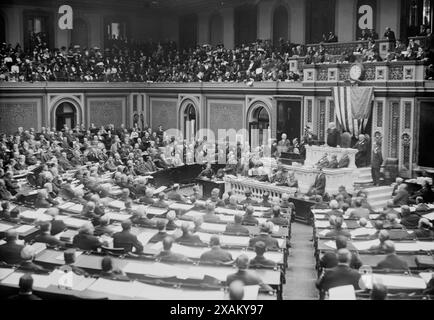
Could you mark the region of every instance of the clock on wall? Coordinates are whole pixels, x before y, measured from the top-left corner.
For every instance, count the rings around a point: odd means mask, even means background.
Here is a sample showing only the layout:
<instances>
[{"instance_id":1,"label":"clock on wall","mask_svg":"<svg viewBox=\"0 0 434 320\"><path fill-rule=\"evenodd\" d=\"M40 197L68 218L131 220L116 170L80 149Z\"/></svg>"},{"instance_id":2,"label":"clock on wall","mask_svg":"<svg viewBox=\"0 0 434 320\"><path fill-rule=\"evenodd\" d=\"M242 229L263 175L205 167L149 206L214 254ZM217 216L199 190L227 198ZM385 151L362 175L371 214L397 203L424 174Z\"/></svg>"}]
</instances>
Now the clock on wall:
<instances>
[{"instance_id":1,"label":"clock on wall","mask_svg":"<svg viewBox=\"0 0 434 320\"><path fill-rule=\"evenodd\" d=\"M363 78L364 70L363 65L358 63L352 65L349 72L350 79L353 80L357 81L362 79Z\"/></svg>"}]
</instances>

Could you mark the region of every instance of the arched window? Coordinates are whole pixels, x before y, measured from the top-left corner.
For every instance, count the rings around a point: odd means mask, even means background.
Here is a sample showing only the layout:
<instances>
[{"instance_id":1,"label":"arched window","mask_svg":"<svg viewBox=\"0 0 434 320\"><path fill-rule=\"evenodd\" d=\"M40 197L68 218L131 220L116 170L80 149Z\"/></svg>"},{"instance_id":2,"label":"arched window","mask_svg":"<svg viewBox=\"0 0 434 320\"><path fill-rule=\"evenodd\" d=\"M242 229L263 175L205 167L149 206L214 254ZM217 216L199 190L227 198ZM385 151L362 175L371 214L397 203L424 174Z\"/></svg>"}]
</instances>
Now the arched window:
<instances>
[{"instance_id":1,"label":"arched window","mask_svg":"<svg viewBox=\"0 0 434 320\"><path fill-rule=\"evenodd\" d=\"M263 145L270 138L269 136L270 120L268 110L264 107L260 106L253 110L249 125L249 129L250 145L253 148L257 146Z\"/></svg>"},{"instance_id":2,"label":"arched window","mask_svg":"<svg viewBox=\"0 0 434 320\"><path fill-rule=\"evenodd\" d=\"M210 28L209 26L210 33L209 37L211 45L215 46L223 43L223 24L221 15L217 13L216 13L211 16L210 21Z\"/></svg>"},{"instance_id":3,"label":"arched window","mask_svg":"<svg viewBox=\"0 0 434 320\"><path fill-rule=\"evenodd\" d=\"M81 48L88 47L88 27L86 21L80 18L76 18L78 19L74 19L73 24L71 43L73 45L80 45Z\"/></svg>"},{"instance_id":4,"label":"arched window","mask_svg":"<svg viewBox=\"0 0 434 320\"><path fill-rule=\"evenodd\" d=\"M75 127L76 123L76 117L77 115L75 107L70 103L68 102L62 102L57 108L55 114L55 118L56 130L60 131L61 130L65 127L65 124L70 129Z\"/></svg>"},{"instance_id":5,"label":"arched window","mask_svg":"<svg viewBox=\"0 0 434 320\"><path fill-rule=\"evenodd\" d=\"M185 139L190 140L188 141L193 140L197 130L196 111L195 106L194 108L193 104L188 104L184 110L184 127L184 132L183 132Z\"/></svg>"},{"instance_id":6,"label":"arched window","mask_svg":"<svg viewBox=\"0 0 434 320\"><path fill-rule=\"evenodd\" d=\"M274 46L279 44L279 40L281 37L284 41L288 40L288 12L285 6L281 5L276 8L274 12L273 19L273 42Z\"/></svg>"}]
</instances>

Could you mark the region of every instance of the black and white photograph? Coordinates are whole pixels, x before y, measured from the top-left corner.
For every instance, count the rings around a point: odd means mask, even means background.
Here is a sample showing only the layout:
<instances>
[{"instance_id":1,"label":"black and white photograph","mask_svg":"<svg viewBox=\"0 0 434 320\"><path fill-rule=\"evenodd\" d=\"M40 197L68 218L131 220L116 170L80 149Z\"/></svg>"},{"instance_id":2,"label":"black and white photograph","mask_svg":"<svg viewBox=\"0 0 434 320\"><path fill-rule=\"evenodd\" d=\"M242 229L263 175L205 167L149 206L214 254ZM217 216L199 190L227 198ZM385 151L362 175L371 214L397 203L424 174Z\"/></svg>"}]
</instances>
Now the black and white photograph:
<instances>
[{"instance_id":1,"label":"black and white photograph","mask_svg":"<svg viewBox=\"0 0 434 320\"><path fill-rule=\"evenodd\" d=\"M273 312L290 314L284 300L340 300L434 300L434 72L434 0L0 0L0 300L84 300L154 300L143 305L175 320L233 316L263 318ZM2 303L4 311L20 308ZM65 307L80 313L80 306Z\"/></svg>"}]
</instances>

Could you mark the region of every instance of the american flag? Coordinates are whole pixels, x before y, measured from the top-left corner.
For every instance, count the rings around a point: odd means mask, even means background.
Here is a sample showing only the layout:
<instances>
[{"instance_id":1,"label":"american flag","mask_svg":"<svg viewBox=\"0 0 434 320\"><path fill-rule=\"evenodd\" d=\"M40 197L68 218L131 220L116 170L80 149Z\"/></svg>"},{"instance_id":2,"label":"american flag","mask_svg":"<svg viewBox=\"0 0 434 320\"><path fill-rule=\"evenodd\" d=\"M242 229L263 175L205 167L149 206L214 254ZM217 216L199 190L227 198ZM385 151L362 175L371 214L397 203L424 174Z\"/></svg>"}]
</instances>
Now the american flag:
<instances>
[{"instance_id":1,"label":"american flag","mask_svg":"<svg viewBox=\"0 0 434 320\"><path fill-rule=\"evenodd\" d=\"M337 86L332 88L332 93L334 100L337 118L340 124L341 124L345 131L349 132L356 137L365 129L371 111L373 94L373 87L343 86Z\"/></svg>"}]
</instances>

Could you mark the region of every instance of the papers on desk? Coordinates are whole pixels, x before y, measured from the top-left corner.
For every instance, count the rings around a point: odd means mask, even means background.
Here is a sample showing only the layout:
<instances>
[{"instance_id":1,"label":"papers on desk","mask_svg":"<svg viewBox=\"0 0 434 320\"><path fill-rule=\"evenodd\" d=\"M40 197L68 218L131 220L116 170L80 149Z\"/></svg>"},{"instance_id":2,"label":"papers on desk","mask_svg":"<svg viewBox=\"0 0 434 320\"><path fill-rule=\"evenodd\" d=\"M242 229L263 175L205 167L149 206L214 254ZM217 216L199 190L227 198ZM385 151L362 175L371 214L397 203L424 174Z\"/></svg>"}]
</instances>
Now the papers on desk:
<instances>
[{"instance_id":1,"label":"papers on desk","mask_svg":"<svg viewBox=\"0 0 434 320\"><path fill-rule=\"evenodd\" d=\"M36 242L31 245L31 246L33 249L35 253L35 255L36 255L45 250L47 246L46 247L46 243Z\"/></svg>"},{"instance_id":2,"label":"papers on desk","mask_svg":"<svg viewBox=\"0 0 434 320\"><path fill-rule=\"evenodd\" d=\"M66 202L62 204L57 207L61 210L65 210L73 206L74 205L76 205L72 202Z\"/></svg>"},{"instance_id":3,"label":"papers on desk","mask_svg":"<svg viewBox=\"0 0 434 320\"><path fill-rule=\"evenodd\" d=\"M194 210L193 210L191 211L190 211L186 213L185 212L185 216L194 217L192 218L196 217L200 217L206 214L203 212L198 211Z\"/></svg>"},{"instance_id":4,"label":"papers on desk","mask_svg":"<svg viewBox=\"0 0 434 320\"><path fill-rule=\"evenodd\" d=\"M368 250L374 245L377 245L381 242L377 239L373 239L375 240L361 241L353 241L352 243L355 248L359 251L363 251Z\"/></svg>"},{"instance_id":5,"label":"papers on desk","mask_svg":"<svg viewBox=\"0 0 434 320\"><path fill-rule=\"evenodd\" d=\"M363 236L367 236L375 234L377 230L373 228L369 228L361 227L363 228L359 228L351 230L350 232L352 236L352 237Z\"/></svg>"},{"instance_id":6,"label":"papers on desk","mask_svg":"<svg viewBox=\"0 0 434 320\"><path fill-rule=\"evenodd\" d=\"M141 245L146 245L153 236L157 233L158 233L158 230L151 230L153 231L149 231L143 232L138 235L137 234L137 239L143 244Z\"/></svg>"},{"instance_id":7,"label":"papers on desk","mask_svg":"<svg viewBox=\"0 0 434 320\"><path fill-rule=\"evenodd\" d=\"M401 242L395 241L394 243L396 252L410 252L419 251L420 249L418 242Z\"/></svg>"},{"instance_id":8,"label":"papers on desk","mask_svg":"<svg viewBox=\"0 0 434 320\"><path fill-rule=\"evenodd\" d=\"M328 241L324 242L324 244L325 245L331 248L336 249L336 245L335 241Z\"/></svg>"},{"instance_id":9,"label":"papers on desk","mask_svg":"<svg viewBox=\"0 0 434 320\"><path fill-rule=\"evenodd\" d=\"M39 209L35 211L29 210L24 211L20 213L20 217L31 220L47 221L51 221L53 219L52 216L43 213L47 210L44 207L43 209Z\"/></svg>"},{"instance_id":10,"label":"papers on desk","mask_svg":"<svg viewBox=\"0 0 434 320\"><path fill-rule=\"evenodd\" d=\"M260 217L256 218L258 220L258 224L260 224L264 223L269 219L265 218L258 218Z\"/></svg>"},{"instance_id":11,"label":"papers on desk","mask_svg":"<svg viewBox=\"0 0 434 320\"><path fill-rule=\"evenodd\" d=\"M329 294L329 300L356 300L355 290L353 285L347 285L345 286L341 286L332 288L328 290Z\"/></svg>"},{"instance_id":12,"label":"papers on desk","mask_svg":"<svg viewBox=\"0 0 434 320\"><path fill-rule=\"evenodd\" d=\"M4 240L0 240L0 245L2 245L6 243L6 241Z\"/></svg>"},{"instance_id":13,"label":"papers on desk","mask_svg":"<svg viewBox=\"0 0 434 320\"><path fill-rule=\"evenodd\" d=\"M377 220L380 215L381 214L379 214L371 214L370 213L369 218L375 220L376 218Z\"/></svg>"},{"instance_id":14,"label":"papers on desk","mask_svg":"<svg viewBox=\"0 0 434 320\"><path fill-rule=\"evenodd\" d=\"M58 270L54 270L49 276L50 280L50 284L56 286L63 286L65 281L63 280L69 280L68 287L73 290L79 291L83 291L87 289L90 285L96 281L95 278L80 276L72 272L65 274L65 272Z\"/></svg>"},{"instance_id":15,"label":"papers on desk","mask_svg":"<svg viewBox=\"0 0 434 320\"><path fill-rule=\"evenodd\" d=\"M326 213L332 210L330 209L326 208L328 209L313 209L311 210L313 214L315 214L316 216L317 213L322 214Z\"/></svg>"},{"instance_id":16,"label":"papers on desk","mask_svg":"<svg viewBox=\"0 0 434 320\"><path fill-rule=\"evenodd\" d=\"M19 227L14 230L18 233L23 233L27 232L35 227L31 225L23 225Z\"/></svg>"},{"instance_id":17,"label":"papers on desk","mask_svg":"<svg viewBox=\"0 0 434 320\"><path fill-rule=\"evenodd\" d=\"M429 281L433 278L434 274L434 272L420 272L419 275L425 282L427 285Z\"/></svg>"},{"instance_id":18,"label":"papers on desk","mask_svg":"<svg viewBox=\"0 0 434 320\"><path fill-rule=\"evenodd\" d=\"M119 224L113 225L115 224L112 224L107 227L114 233L119 232L121 232L123 230L121 225Z\"/></svg>"},{"instance_id":19,"label":"papers on desk","mask_svg":"<svg viewBox=\"0 0 434 320\"><path fill-rule=\"evenodd\" d=\"M124 210L125 208L125 202L123 201L117 200L115 200L109 203L108 204L109 208L110 207L116 208L120 210Z\"/></svg>"},{"instance_id":20,"label":"papers on desk","mask_svg":"<svg viewBox=\"0 0 434 320\"><path fill-rule=\"evenodd\" d=\"M7 224L0 223L0 232L4 232L8 230L13 228L14 226Z\"/></svg>"},{"instance_id":21,"label":"papers on desk","mask_svg":"<svg viewBox=\"0 0 434 320\"><path fill-rule=\"evenodd\" d=\"M323 236L327 236L325 235L331 231L328 229L324 229L322 230L318 233L319 235L325 237Z\"/></svg>"},{"instance_id":22,"label":"papers on desk","mask_svg":"<svg viewBox=\"0 0 434 320\"><path fill-rule=\"evenodd\" d=\"M16 270L12 268L0 268L0 281L4 279L10 275Z\"/></svg>"},{"instance_id":23,"label":"papers on desk","mask_svg":"<svg viewBox=\"0 0 434 320\"><path fill-rule=\"evenodd\" d=\"M111 221L122 221L127 220L133 215L126 214L122 214L113 212L109 212L105 214L110 220Z\"/></svg>"},{"instance_id":24,"label":"papers on desk","mask_svg":"<svg viewBox=\"0 0 434 320\"><path fill-rule=\"evenodd\" d=\"M80 204L76 204L72 206L67 209L67 211L74 213L80 213L84 210L83 209L84 206Z\"/></svg>"},{"instance_id":25,"label":"papers on desk","mask_svg":"<svg viewBox=\"0 0 434 320\"><path fill-rule=\"evenodd\" d=\"M32 274L33 282L33 287L38 288L47 288L52 282L52 277L49 275ZM2 284L17 286L19 283L19 279L25 274L20 272L15 272L6 277L2 282Z\"/></svg>"},{"instance_id":26,"label":"papers on desk","mask_svg":"<svg viewBox=\"0 0 434 320\"><path fill-rule=\"evenodd\" d=\"M417 248L418 246L419 250L426 251L433 251L434 249L434 242L432 241L417 241Z\"/></svg>"},{"instance_id":27,"label":"papers on desk","mask_svg":"<svg viewBox=\"0 0 434 320\"><path fill-rule=\"evenodd\" d=\"M169 208L173 210L182 210L186 211L190 210L194 207L193 205L178 203L174 203L170 205Z\"/></svg>"},{"instance_id":28,"label":"papers on desk","mask_svg":"<svg viewBox=\"0 0 434 320\"><path fill-rule=\"evenodd\" d=\"M90 222L88 220L73 218L69 218L69 217L65 219L64 220L65 225L69 227L78 229L79 228L88 223Z\"/></svg>"},{"instance_id":29,"label":"papers on desk","mask_svg":"<svg viewBox=\"0 0 434 320\"><path fill-rule=\"evenodd\" d=\"M132 286L132 283L128 281L117 281L100 278L87 288L90 290L100 292L113 295L119 296L123 296L127 297L132 298L136 296L136 291L134 286Z\"/></svg>"},{"instance_id":30,"label":"papers on desk","mask_svg":"<svg viewBox=\"0 0 434 320\"><path fill-rule=\"evenodd\" d=\"M434 212L433 212L423 215L423 217L429 220L434 220Z\"/></svg>"},{"instance_id":31,"label":"papers on desk","mask_svg":"<svg viewBox=\"0 0 434 320\"><path fill-rule=\"evenodd\" d=\"M146 208L146 213L152 215L161 215L165 214L168 210L169 209L154 207L150 206Z\"/></svg>"},{"instance_id":32,"label":"papers on desk","mask_svg":"<svg viewBox=\"0 0 434 320\"><path fill-rule=\"evenodd\" d=\"M319 219L322 220L326 218L327 217L323 214L315 214L315 219Z\"/></svg>"},{"instance_id":33,"label":"papers on desk","mask_svg":"<svg viewBox=\"0 0 434 320\"><path fill-rule=\"evenodd\" d=\"M420 289L422 290L426 288L426 284L423 278L419 277L409 276L392 275L382 274L375 274L371 275L362 275L362 279L367 289L372 289L372 283L381 283L385 285L389 289Z\"/></svg>"},{"instance_id":34,"label":"papers on desk","mask_svg":"<svg viewBox=\"0 0 434 320\"><path fill-rule=\"evenodd\" d=\"M67 230L65 231L64 231L55 236L57 238L62 241L70 243L72 243L74 236L78 234L78 231L76 230Z\"/></svg>"},{"instance_id":35,"label":"papers on desk","mask_svg":"<svg viewBox=\"0 0 434 320\"><path fill-rule=\"evenodd\" d=\"M154 190L153 195L160 194L158 193L165 192L163 191L167 189L167 188L166 186L162 186Z\"/></svg>"},{"instance_id":36,"label":"papers on desk","mask_svg":"<svg viewBox=\"0 0 434 320\"><path fill-rule=\"evenodd\" d=\"M257 300L259 289L259 285L247 285L249 286L244 286L244 293L243 300Z\"/></svg>"},{"instance_id":37,"label":"papers on desk","mask_svg":"<svg viewBox=\"0 0 434 320\"><path fill-rule=\"evenodd\" d=\"M330 226L329 221L325 220L326 221L316 220L315 221L315 227L318 228L329 228Z\"/></svg>"},{"instance_id":38,"label":"papers on desk","mask_svg":"<svg viewBox=\"0 0 434 320\"><path fill-rule=\"evenodd\" d=\"M226 226L225 224L207 223L204 222L201 226L202 229L212 231L220 232L224 232L226 230Z\"/></svg>"},{"instance_id":39,"label":"papers on desk","mask_svg":"<svg viewBox=\"0 0 434 320\"><path fill-rule=\"evenodd\" d=\"M215 207L215 213L218 214L233 216L238 213L243 214L245 213L243 211L230 209L225 208L221 207L217 207L216 209Z\"/></svg>"},{"instance_id":40,"label":"papers on desk","mask_svg":"<svg viewBox=\"0 0 434 320\"><path fill-rule=\"evenodd\" d=\"M220 221L227 222L232 222L234 221L234 217L232 216L221 214L216 215L219 217Z\"/></svg>"}]
</instances>

